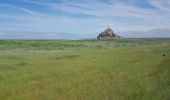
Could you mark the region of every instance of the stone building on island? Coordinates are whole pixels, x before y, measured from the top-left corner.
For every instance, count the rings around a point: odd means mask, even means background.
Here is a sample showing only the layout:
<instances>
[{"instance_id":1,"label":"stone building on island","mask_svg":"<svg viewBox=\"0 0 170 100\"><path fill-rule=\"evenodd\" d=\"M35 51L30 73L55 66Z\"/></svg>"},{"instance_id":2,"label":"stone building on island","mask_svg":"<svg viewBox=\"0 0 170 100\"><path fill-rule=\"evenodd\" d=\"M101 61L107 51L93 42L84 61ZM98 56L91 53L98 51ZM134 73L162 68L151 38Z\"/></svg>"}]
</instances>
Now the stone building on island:
<instances>
[{"instance_id":1,"label":"stone building on island","mask_svg":"<svg viewBox=\"0 0 170 100\"><path fill-rule=\"evenodd\" d=\"M113 32L111 28L108 27L107 29L98 35L96 39L101 40L105 40L116 39L120 39L121 37L117 35Z\"/></svg>"}]
</instances>

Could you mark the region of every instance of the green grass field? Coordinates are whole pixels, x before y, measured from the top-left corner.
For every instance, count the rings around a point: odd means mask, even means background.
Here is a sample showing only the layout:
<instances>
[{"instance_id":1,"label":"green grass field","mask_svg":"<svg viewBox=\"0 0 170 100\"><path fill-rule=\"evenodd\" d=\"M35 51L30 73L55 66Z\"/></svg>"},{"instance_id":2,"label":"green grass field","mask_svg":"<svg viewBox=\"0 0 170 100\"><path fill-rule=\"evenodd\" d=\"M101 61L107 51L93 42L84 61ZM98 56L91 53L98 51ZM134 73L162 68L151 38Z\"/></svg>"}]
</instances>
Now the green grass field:
<instances>
[{"instance_id":1,"label":"green grass field","mask_svg":"<svg viewBox=\"0 0 170 100\"><path fill-rule=\"evenodd\" d=\"M80 41L48 40L1 40L0 43L0 100L170 100L170 41L160 40L149 41L145 40L125 40L103 41L84 40Z\"/></svg>"}]
</instances>

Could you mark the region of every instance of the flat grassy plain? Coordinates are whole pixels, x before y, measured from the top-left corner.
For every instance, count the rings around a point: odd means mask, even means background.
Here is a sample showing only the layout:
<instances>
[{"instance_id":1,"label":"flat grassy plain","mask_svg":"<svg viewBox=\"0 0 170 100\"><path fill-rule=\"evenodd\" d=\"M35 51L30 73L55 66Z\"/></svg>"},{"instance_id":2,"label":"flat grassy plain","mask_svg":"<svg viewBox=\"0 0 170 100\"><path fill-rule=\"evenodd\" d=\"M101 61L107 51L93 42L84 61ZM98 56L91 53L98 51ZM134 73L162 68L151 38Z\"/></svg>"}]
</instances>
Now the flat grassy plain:
<instances>
[{"instance_id":1,"label":"flat grassy plain","mask_svg":"<svg viewBox=\"0 0 170 100\"><path fill-rule=\"evenodd\" d=\"M72 41L58 40L1 40L0 43L0 100L170 100L170 41L166 40L155 40L151 41L143 40L121 40L105 41L83 40Z\"/></svg>"}]
</instances>

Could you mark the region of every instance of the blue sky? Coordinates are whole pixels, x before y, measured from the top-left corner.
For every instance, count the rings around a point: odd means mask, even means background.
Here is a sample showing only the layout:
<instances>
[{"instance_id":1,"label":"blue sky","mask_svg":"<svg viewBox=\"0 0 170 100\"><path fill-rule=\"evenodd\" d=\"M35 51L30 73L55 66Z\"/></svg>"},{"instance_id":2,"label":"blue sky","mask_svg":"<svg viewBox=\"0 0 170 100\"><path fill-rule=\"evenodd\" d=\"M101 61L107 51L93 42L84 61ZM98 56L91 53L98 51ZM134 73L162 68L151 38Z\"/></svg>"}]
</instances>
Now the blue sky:
<instances>
[{"instance_id":1,"label":"blue sky","mask_svg":"<svg viewBox=\"0 0 170 100\"><path fill-rule=\"evenodd\" d=\"M72 39L91 38L95 38L98 34L109 26L119 35L126 37L170 37L170 0L0 0L0 38L3 39L8 38L6 39L15 38L35 38L63 39Z\"/></svg>"}]
</instances>

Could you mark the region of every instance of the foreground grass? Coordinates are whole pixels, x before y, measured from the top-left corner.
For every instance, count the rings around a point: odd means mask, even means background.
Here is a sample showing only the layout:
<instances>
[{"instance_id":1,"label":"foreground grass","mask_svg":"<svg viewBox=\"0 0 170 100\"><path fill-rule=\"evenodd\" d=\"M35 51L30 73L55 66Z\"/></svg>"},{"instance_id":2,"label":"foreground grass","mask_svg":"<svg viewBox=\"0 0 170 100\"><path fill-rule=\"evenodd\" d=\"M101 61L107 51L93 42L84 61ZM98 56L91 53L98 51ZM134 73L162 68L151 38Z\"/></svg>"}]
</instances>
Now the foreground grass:
<instances>
[{"instance_id":1,"label":"foreground grass","mask_svg":"<svg viewBox=\"0 0 170 100\"><path fill-rule=\"evenodd\" d=\"M0 41L0 99L3 100L169 100L170 98L170 42L168 41L98 41L19 41ZM161 55L165 54L165 56Z\"/></svg>"}]
</instances>

